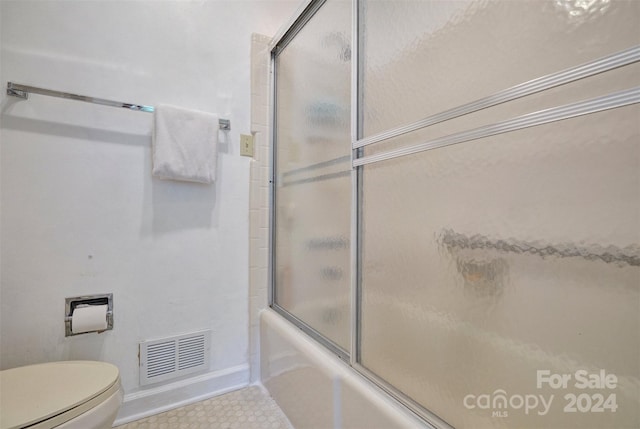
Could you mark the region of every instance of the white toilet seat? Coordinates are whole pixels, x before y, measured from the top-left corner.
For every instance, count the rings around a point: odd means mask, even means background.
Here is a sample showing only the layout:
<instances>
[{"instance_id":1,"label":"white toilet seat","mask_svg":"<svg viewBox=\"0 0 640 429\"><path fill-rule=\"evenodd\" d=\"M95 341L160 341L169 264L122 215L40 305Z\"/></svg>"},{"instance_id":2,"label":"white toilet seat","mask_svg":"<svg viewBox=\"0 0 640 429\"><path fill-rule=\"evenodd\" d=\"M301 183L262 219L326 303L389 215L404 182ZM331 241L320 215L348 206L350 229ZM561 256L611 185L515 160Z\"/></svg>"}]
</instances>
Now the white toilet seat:
<instances>
[{"instance_id":1,"label":"white toilet seat","mask_svg":"<svg viewBox=\"0 0 640 429\"><path fill-rule=\"evenodd\" d=\"M84 361L65 361L20 367L0 372L0 394L2 398L0 405L0 429L14 429L27 427L35 429L48 429L56 427L89 411L118 394L117 398L121 398L119 372L116 366L104 362Z\"/></svg>"}]
</instances>

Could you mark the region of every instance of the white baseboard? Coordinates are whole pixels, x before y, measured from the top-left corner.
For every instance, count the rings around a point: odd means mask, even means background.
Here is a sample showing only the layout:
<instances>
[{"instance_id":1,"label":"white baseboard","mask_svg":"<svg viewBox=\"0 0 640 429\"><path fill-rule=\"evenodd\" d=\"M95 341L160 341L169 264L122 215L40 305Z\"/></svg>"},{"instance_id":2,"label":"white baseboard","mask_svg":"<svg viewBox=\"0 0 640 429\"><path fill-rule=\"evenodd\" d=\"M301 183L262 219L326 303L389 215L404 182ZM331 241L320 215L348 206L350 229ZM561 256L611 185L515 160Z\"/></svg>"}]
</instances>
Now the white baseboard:
<instances>
[{"instance_id":1,"label":"white baseboard","mask_svg":"<svg viewBox=\"0 0 640 429\"><path fill-rule=\"evenodd\" d=\"M124 400L113 426L117 426L180 407L248 386L250 377L249 364L244 364L226 369L207 373L171 383L131 393L124 396Z\"/></svg>"}]
</instances>

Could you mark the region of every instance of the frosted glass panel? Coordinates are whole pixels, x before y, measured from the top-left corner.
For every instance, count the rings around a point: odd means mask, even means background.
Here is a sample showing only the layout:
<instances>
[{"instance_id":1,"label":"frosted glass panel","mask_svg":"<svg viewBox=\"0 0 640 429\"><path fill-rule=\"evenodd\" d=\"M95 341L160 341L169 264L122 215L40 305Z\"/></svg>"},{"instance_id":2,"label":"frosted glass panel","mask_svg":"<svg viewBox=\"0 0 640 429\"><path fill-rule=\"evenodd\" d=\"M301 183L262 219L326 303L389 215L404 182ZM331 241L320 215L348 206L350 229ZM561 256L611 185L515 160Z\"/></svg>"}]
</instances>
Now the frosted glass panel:
<instances>
[{"instance_id":1,"label":"frosted glass panel","mask_svg":"<svg viewBox=\"0 0 640 429\"><path fill-rule=\"evenodd\" d=\"M406 124L545 75L597 59L640 43L638 21L640 2L633 0L594 0L586 1L564 0L526 1L496 0L417 1L399 0L364 0L363 5L363 22L361 29L364 47L363 58L363 133L367 136Z\"/></svg>"},{"instance_id":2,"label":"frosted glass panel","mask_svg":"<svg viewBox=\"0 0 640 429\"><path fill-rule=\"evenodd\" d=\"M632 106L364 166L363 176L362 321L361 364L455 427L582 428L639 427L640 371L640 108ZM598 399L594 395L615 396L617 412L565 412L565 406L571 406L569 395L589 394L579 404L582 408ZM617 378L614 388L576 389L578 370L599 376L601 369ZM572 376L566 388L552 389L547 381L538 388L538 371ZM526 410L516 396L538 395L537 407ZM501 409L500 395L514 400ZM547 401L554 396L546 412L540 396Z\"/></svg>"},{"instance_id":3,"label":"frosted glass panel","mask_svg":"<svg viewBox=\"0 0 640 429\"><path fill-rule=\"evenodd\" d=\"M350 343L350 217L351 209L350 122L351 6L349 1L328 1L321 8L276 58L277 75L276 111L277 121L276 164L276 191L275 291L276 303L347 351Z\"/></svg>"}]
</instances>

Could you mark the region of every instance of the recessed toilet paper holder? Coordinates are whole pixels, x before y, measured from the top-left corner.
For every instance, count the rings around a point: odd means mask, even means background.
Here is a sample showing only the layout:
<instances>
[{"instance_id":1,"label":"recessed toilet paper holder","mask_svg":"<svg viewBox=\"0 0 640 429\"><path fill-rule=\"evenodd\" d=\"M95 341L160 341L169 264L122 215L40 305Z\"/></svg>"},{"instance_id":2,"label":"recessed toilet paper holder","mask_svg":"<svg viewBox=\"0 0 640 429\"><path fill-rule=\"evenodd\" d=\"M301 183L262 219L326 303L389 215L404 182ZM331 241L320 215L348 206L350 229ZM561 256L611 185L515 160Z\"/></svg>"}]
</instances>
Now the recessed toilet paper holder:
<instances>
[{"instance_id":1,"label":"recessed toilet paper holder","mask_svg":"<svg viewBox=\"0 0 640 429\"><path fill-rule=\"evenodd\" d=\"M92 332L100 332L113 329L113 293L108 294L102 294L65 298L65 337L70 336L79 335ZM106 305L108 306L106 314L107 328L104 330L76 333L72 332L72 321L74 309L93 305Z\"/></svg>"}]
</instances>

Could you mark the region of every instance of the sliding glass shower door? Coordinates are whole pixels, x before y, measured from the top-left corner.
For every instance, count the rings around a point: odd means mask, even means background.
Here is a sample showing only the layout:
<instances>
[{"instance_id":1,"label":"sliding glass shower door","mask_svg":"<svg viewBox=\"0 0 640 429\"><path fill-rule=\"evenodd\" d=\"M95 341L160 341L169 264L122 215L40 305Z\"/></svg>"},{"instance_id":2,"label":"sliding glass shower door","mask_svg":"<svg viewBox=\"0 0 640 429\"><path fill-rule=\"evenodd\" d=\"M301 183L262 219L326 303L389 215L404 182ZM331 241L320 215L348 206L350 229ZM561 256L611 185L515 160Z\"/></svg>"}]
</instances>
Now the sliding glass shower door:
<instances>
[{"instance_id":1,"label":"sliding glass shower door","mask_svg":"<svg viewBox=\"0 0 640 429\"><path fill-rule=\"evenodd\" d=\"M632 427L639 423L638 392L640 377L640 115L633 89L640 84L640 67L637 62L640 8L638 2L592 2L583 8L561 1L408 2L368 0L361 2L362 86L362 158L355 162L362 170L361 324L360 365L408 398L455 427L575 428ZM615 387L580 388L579 377L600 377L603 371L616 377ZM565 387L546 382L551 375L571 376ZM562 107L597 100L569 110ZM572 111L590 113L573 118ZM397 128L419 122L405 131ZM539 78L538 86L526 84ZM593 67L591 75L580 74Z\"/></svg>"},{"instance_id":2,"label":"sliding glass shower door","mask_svg":"<svg viewBox=\"0 0 640 429\"><path fill-rule=\"evenodd\" d=\"M350 264L351 182L350 102L351 48L351 6L349 2L330 0L323 5L289 43L280 46L275 59L277 78L275 96L277 148L275 155L275 259L274 263L275 305L312 332L318 333L345 356L350 347Z\"/></svg>"},{"instance_id":3,"label":"sliding glass shower door","mask_svg":"<svg viewBox=\"0 0 640 429\"><path fill-rule=\"evenodd\" d=\"M344 358L355 368L436 427L613 428L640 426L640 107L640 2L635 1L363 0L352 2L318 0L273 50L275 74L274 220L274 307Z\"/></svg>"}]
</instances>

